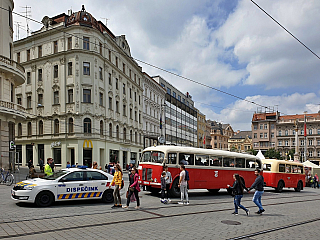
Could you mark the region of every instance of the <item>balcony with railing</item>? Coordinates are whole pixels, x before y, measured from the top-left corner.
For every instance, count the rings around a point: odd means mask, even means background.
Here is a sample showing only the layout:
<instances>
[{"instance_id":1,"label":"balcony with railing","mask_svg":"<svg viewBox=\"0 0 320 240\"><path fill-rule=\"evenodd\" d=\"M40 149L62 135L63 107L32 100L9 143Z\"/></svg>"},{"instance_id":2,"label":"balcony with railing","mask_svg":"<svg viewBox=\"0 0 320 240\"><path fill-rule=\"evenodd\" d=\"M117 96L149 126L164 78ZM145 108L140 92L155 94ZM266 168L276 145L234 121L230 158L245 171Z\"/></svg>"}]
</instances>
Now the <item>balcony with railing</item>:
<instances>
[{"instance_id":1,"label":"balcony with railing","mask_svg":"<svg viewBox=\"0 0 320 240\"><path fill-rule=\"evenodd\" d=\"M14 115L17 117L26 118L26 115L25 108L18 104L11 102L5 101L0 99L0 113Z\"/></svg>"},{"instance_id":2,"label":"balcony with railing","mask_svg":"<svg viewBox=\"0 0 320 240\"><path fill-rule=\"evenodd\" d=\"M11 77L16 81L16 85L20 85L24 83L25 81L25 75L24 77L25 70L23 66L16 62L4 56L0 55L0 69L1 71L6 73L10 75L8 76Z\"/></svg>"}]
</instances>

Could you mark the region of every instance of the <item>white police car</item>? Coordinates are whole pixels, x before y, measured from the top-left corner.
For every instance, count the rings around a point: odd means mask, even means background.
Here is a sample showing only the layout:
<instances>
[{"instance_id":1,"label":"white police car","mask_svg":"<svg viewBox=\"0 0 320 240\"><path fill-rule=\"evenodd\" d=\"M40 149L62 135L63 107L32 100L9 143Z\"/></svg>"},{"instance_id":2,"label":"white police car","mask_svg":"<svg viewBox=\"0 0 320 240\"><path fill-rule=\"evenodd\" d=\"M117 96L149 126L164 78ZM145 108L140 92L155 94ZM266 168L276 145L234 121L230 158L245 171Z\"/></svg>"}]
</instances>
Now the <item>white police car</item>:
<instances>
[{"instance_id":1,"label":"white police car","mask_svg":"<svg viewBox=\"0 0 320 240\"><path fill-rule=\"evenodd\" d=\"M100 199L104 202L109 203L113 202L113 194L114 186L109 188L111 181L112 183L113 176L100 170L88 168L67 168L54 172L53 175L42 178L29 179L18 183L14 186L11 195L11 199L21 202L30 202L42 207L46 207L50 205L55 201L77 200L90 199Z\"/></svg>"}]
</instances>

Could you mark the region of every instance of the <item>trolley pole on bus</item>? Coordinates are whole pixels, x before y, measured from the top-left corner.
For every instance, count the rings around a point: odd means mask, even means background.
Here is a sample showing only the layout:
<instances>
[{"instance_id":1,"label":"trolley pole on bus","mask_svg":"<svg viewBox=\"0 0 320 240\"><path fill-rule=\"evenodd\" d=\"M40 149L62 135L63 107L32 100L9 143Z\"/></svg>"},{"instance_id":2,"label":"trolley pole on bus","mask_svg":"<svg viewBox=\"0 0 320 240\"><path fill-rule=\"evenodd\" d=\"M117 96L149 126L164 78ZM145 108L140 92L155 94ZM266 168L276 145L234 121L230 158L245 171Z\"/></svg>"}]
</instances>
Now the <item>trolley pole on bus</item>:
<instances>
[{"instance_id":1,"label":"trolley pole on bus","mask_svg":"<svg viewBox=\"0 0 320 240\"><path fill-rule=\"evenodd\" d=\"M306 119L306 115L307 111L305 111L304 114L304 161L307 161L307 134Z\"/></svg>"}]
</instances>

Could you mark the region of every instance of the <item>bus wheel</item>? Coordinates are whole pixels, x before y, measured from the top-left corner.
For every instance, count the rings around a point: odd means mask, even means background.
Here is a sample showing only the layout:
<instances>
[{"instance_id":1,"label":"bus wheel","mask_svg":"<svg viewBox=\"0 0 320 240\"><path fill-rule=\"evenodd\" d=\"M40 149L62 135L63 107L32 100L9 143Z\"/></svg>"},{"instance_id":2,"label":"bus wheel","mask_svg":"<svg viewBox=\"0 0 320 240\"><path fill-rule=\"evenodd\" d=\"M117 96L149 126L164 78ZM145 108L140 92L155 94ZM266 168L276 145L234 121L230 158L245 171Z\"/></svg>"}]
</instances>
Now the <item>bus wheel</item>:
<instances>
[{"instance_id":1,"label":"bus wheel","mask_svg":"<svg viewBox=\"0 0 320 240\"><path fill-rule=\"evenodd\" d=\"M295 190L296 192L300 192L302 189L302 184L300 180L297 185L297 189L296 187Z\"/></svg>"},{"instance_id":2,"label":"bus wheel","mask_svg":"<svg viewBox=\"0 0 320 240\"><path fill-rule=\"evenodd\" d=\"M150 187L149 190L151 193L151 194L155 195L159 193L161 189L157 188Z\"/></svg>"},{"instance_id":3,"label":"bus wheel","mask_svg":"<svg viewBox=\"0 0 320 240\"><path fill-rule=\"evenodd\" d=\"M209 192L210 193L214 194L218 193L220 189L207 189Z\"/></svg>"},{"instance_id":4,"label":"bus wheel","mask_svg":"<svg viewBox=\"0 0 320 240\"><path fill-rule=\"evenodd\" d=\"M283 189L284 185L284 183L281 179L278 183L276 190L276 192L277 192L281 193Z\"/></svg>"},{"instance_id":5,"label":"bus wheel","mask_svg":"<svg viewBox=\"0 0 320 240\"><path fill-rule=\"evenodd\" d=\"M171 196L176 198L181 196L180 192L180 188L178 186L179 182L179 178L178 178L176 179L175 179L170 190L169 191L169 192Z\"/></svg>"}]
</instances>

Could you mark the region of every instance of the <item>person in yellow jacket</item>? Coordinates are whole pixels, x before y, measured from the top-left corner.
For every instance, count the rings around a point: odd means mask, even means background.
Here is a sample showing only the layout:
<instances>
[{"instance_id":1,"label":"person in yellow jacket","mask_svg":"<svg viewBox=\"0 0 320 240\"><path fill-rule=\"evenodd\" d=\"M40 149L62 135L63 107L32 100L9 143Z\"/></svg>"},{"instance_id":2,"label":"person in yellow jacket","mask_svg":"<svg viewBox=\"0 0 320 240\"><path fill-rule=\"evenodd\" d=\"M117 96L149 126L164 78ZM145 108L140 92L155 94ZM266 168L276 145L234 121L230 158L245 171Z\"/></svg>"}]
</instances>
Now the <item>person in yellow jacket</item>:
<instances>
[{"instance_id":1,"label":"person in yellow jacket","mask_svg":"<svg viewBox=\"0 0 320 240\"><path fill-rule=\"evenodd\" d=\"M51 165L53 161L53 160L52 158L48 158L47 160L47 164L45 165L44 172L46 176L50 176L53 175L53 171L52 170Z\"/></svg>"},{"instance_id":2,"label":"person in yellow jacket","mask_svg":"<svg viewBox=\"0 0 320 240\"><path fill-rule=\"evenodd\" d=\"M112 185L115 184L115 187L113 195L114 197L114 206L111 207L114 208L122 208L121 201L120 193L122 182L122 176L123 176L121 168L119 164L116 164L114 168L115 168L115 171L113 179L109 187L110 189ZM118 203L119 201L119 205Z\"/></svg>"}]
</instances>

